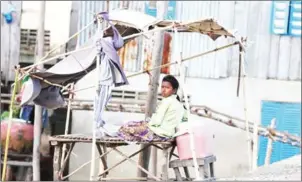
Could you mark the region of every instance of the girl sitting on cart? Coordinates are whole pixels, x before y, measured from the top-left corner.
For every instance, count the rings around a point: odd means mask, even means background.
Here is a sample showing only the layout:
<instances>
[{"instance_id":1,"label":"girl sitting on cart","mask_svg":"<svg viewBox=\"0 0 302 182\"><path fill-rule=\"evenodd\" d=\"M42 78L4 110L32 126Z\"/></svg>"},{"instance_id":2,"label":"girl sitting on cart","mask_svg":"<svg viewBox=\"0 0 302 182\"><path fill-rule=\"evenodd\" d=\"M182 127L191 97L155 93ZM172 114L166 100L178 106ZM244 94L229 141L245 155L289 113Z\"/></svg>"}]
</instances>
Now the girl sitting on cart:
<instances>
[{"instance_id":1,"label":"girl sitting on cart","mask_svg":"<svg viewBox=\"0 0 302 182\"><path fill-rule=\"evenodd\" d=\"M178 95L176 94L179 87L179 83L175 77L171 75L168 75L163 78L161 86L161 94L163 98L160 104L157 108L155 113L153 114L151 118L146 119L146 121L131 121L120 127L118 134L120 137L127 141L141 141L166 140L172 138L176 132L176 128L183 118L185 112L183 104L181 103Z\"/></svg>"}]
</instances>

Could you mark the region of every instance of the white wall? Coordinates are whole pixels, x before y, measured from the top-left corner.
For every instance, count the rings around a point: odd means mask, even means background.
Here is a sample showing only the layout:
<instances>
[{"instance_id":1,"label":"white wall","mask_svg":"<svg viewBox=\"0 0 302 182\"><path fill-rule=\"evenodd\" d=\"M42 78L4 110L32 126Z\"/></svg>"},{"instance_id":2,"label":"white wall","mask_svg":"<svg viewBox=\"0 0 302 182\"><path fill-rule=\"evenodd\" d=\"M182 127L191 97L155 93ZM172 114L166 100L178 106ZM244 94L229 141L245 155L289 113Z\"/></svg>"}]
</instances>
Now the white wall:
<instances>
[{"instance_id":1,"label":"white wall","mask_svg":"<svg viewBox=\"0 0 302 182\"><path fill-rule=\"evenodd\" d=\"M193 119L195 121L204 122L209 131L215 133L214 146L214 154L218 157L215 168L217 177L229 177L240 174L247 171L247 166L248 162L247 153L246 136L244 132L239 129L229 127L214 121L194 116ZM196 79L187 79L187 85L189 92L192 96L192 104L205 105L222 112L244 118L243 105L242 97L236 98L236 89L237 79L233 78L214 80ZM261 100L295 101L300 103L301 97L301 82L295 82L268 80L247 79L247 98L248 102L249 119L254 120L259 120L260 116ZM92 123L92 113L85 111L73 111L73 120L72 133L91 133ZM70 170L72 171L86 161L90 159L90 150L91 146L87 144L77 144L72 155L70 165ZM125 121L143 119L143 114L116 113L106 112L104 116L106 121L117 124L120 124ZM120 177L132 177L136 175L136 168L129 163L125 163L114 170L109 176ZM126 89L141 90L147 90L148 82L148 77L144 75L129 79L131 85L123 87ZM77 83L77 88L82 88L94 84L92 72ZM76 93L76 97L83 99L92 99L95 90L91 89ZM71 179L77 180L88 179L90 167L89 165ZM109 157L109 165L112 165L122 159L117 155L112 153ZM122 150L129 153L134 151L132 146L127 146ZM160 166L161 160L161 155L158 158ZM159 165L158 170L161 169Z\"/></svg>"},{"instance_id":2,"label":"white wall","mask_svg":"<svg viewBox=\"0 0 302 182\"><path fill-rule=\"evenodd\" d=\"M47 1L46 3L45 26L45 30L50 30L51 34L51 43L50 41L51 46L55 46L62 43L68 39L69 35L70 17L71 5L72 1ZM23 12L21 22L21 28L26 29L37 29L38 25L38 20L37 16L39 15L40 3L39 1L23 1Z\"/></svg>"}]
</instances>

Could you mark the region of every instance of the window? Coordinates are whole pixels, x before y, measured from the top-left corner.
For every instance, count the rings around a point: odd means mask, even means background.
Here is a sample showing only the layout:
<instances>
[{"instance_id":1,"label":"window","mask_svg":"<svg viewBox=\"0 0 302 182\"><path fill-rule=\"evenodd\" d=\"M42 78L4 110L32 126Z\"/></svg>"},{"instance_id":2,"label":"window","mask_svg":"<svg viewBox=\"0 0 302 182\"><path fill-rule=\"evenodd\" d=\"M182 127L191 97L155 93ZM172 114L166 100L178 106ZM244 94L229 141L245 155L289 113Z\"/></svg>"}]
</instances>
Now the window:
<instances>
[{"instance_id":1,"label":"window","mask_svg":"<svg viewBox=\"0 0 302 182\"><path fill-rule=\"evenodd\" d=\"M301 12L301 1L292 1L291 4L290 8L289 25L289 34L295 36L301 36L301 17L302 13Z\"/></svg>"},{"instance_id":2,"label":"window","mask_svg":"<svg viewBox=\"0 0 302 182\"><path fill-rule=\"evenodd\" d=\"M274 34L282 35L301 36L301 1L273 1L272 12L271 28L271 32Z\"/></svg>"},{"instance_id":3,"label":"window","mask_svg":"<svg viewBox=\"0 0 302 182\"><path fill-rule=\"evenodd\" d=\"M157 13L156 2L158 1L147 1L145 4L145 13L152 16L156 17ZM176 1L168 1L168 8L167 12L168 11L166 16L165 19L171 20L175 19L176 13L175 8L176 10Z\"/></svg>"}]
</instances>

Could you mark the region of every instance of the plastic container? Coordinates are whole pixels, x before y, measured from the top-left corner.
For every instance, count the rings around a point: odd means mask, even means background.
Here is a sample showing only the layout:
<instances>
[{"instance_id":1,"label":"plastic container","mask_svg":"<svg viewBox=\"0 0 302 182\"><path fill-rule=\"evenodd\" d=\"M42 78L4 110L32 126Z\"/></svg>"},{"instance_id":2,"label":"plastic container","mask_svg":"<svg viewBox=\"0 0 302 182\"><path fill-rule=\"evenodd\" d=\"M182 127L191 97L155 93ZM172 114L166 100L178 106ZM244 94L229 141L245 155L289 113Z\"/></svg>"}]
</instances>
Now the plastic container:
<instances>
[{"instance_id":1,"label":"plastic container","mask_svg":"<svg viewBox=\"0 0 302 182\"><path fill-rule=\"evenodd\" d=\"M20 119L16 118L13 118L11 128L9 140L9 151L12 151L21 154L28 154L32 152L33 146L33 139L34 137L33 132L33 128L34 128L32 124L27 124L25 120ZM8 130L8 119L6 119L1 121L1 140L2 150L4 151L5 146L6 142L6 137Z\"/></svg>"},{"instance_id":2,"label":"plastic container","mask_svg":"<svg viewBox=\"0 0 302 182\"><path fill-rule=\"evenodd\" d=\"M178 133L176 138L178 154L180 160L191 159L193 158L190 141L190 136L188 132L188 129L191 125L193 133L194 143L194 144L196 155L197 158L201 158L212 155L213 153L213 133L209 132L206 127L202 123L192 122L191 123L185 122L186 123L181 123L178 128Z\"/></svg>"}]
</instances>

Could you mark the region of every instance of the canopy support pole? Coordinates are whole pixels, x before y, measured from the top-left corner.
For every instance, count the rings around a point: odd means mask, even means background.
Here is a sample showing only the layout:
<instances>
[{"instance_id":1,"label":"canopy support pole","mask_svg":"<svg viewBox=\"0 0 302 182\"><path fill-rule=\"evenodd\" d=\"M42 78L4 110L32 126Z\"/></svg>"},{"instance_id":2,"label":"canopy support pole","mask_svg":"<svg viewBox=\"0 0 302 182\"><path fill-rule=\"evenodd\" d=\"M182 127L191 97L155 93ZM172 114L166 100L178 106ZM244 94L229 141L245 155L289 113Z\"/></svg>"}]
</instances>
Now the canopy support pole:
<instances>
[{"instance_id":1,"label":"canopy support pole","mask_svg":"<svg viewBox=\"0 0 302 182\"><path fill-rule=\"evenodd\" d=\"M185 112L187 112L188 121L189 125L189 130L190 146L192 154L194 167L196 177L195 181L200 181L201 179L199 171L199 166L197 162L197 157L195 147L194 133L193 132L191 124L190 126L191 117L190 106L189 104L187 92L185 84L185 74L184 67L182 64L181 54L179 49L178 32L176 28L174 30L175 35L176 55L177 55L176 60L177 60L180 77L180 87L182 90L183 95L184 97L186 108Z\"/></svg>"},{"instance_id":2,"label":"canopy support pole","mask_svg":"<svg viewBox=\"0 0 302 182\"><path fill-rule=\"evenodd\" d=\"M7 164L8 150L10 140L11 124L12 126L13 110L14 105L17 89L17 81L19 72L20 71L16 69L15 72L15 77L14 84L15 82L13 89L11 99L10 105L9 116L8 124L6 138L4 154L3 164L2 175L2 181L4 181L6 180L5 176L6 177Z\"/></svg>"},{"instance_id":3,"label":"canopy support pole","mask_svg":"<svg viewBox=\"0 0 302 182\"><path fill-rule=\"evenodd\" d=\"M252 139L249 132L248 112L247 107L246 89L246 75L245 62L245 58L243 49L242 45L239 45L239 55L242 63L241 64L241 68L242 77L243 99L243 104L245 119L246 132L247 142L247 151L249 168L250 172L252 169L252 165L253 161L252 156ZM256 126L256 121L255 124Z\"/></svg>"},{"instance_id":4,"label":"canopy support pole","mask_svg":"<svg viewBox=\"0 0 302 182\"><path fill-rule=\"evenodd\" d=\"M90 181L94 181L95 171L95 159L94 161L96 154L96 142L97 118L95 112L96 114L96 108L94 105L94 117L92 125L92 130L93 134L92 139L91 158L92 158L90 170ZM100 90L100 55L97 55L96 66L96 81L95 85L96 91L96 96L99 94ZM100 32L100 30L101 24L100 26L101 21L100 17L97 16L97 31Z\"/></svg>"},{"instance_id":5,"label":"canopy support pole","mask_svg":"<svg viewBox=\"0 0 302 182\"><path fill-rule=\"evenodd\" d=\"M64 135L67 135L69 131L70 118L71 112L71 104L73 101L73 97L75 95L71 92L70 91L69 96L67 108L67 113L65 126L65 130ZM64 163L66 150L66 145L64 142L63 147L61 161L61 165L65 164ZM72 89L74 89L74 83L72 83L70 87Z\"/></svg>"}]
</instances>

